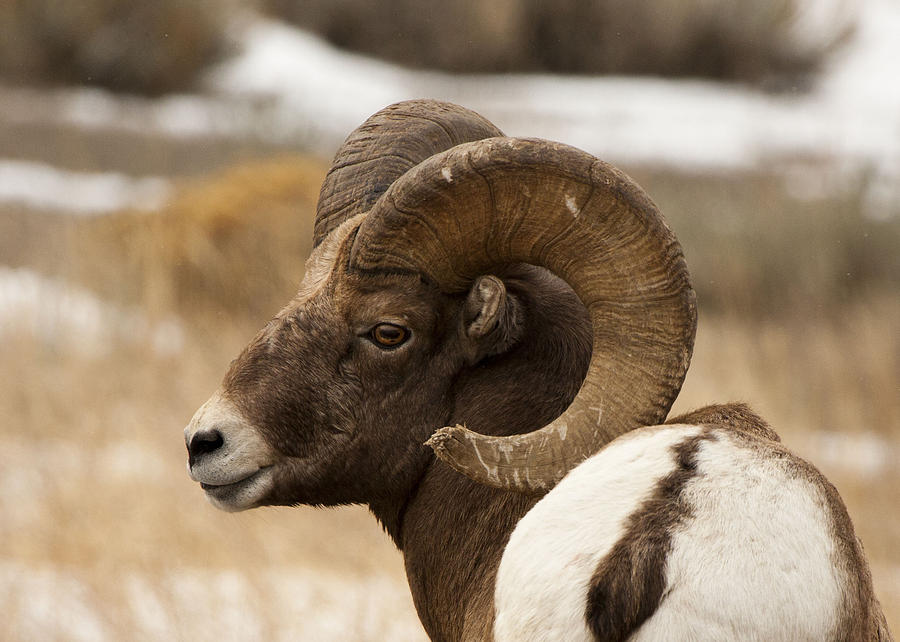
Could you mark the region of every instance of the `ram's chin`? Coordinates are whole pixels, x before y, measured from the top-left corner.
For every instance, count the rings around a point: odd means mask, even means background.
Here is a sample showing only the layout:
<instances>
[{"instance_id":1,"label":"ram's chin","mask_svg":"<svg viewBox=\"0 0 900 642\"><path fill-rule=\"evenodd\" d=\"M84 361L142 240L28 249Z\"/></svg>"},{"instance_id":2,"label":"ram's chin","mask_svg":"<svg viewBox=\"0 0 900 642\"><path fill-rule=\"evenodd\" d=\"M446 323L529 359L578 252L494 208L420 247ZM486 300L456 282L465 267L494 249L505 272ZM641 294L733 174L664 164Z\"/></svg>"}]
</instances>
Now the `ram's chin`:
<instances>
[{"instance_id":1,"label":"ram's chin","mask_svg":"<svg viewBox=\"0 0 900 642\"><path fill-rule=\"evenodd\" d=\"M237 481L225 484L215 484L201 483L202 488L211 504L221 510L228 512L237 512L261 506L274 487L274 476L272 467L265 467L244 478Z\"/></svg>"}]
</instances>

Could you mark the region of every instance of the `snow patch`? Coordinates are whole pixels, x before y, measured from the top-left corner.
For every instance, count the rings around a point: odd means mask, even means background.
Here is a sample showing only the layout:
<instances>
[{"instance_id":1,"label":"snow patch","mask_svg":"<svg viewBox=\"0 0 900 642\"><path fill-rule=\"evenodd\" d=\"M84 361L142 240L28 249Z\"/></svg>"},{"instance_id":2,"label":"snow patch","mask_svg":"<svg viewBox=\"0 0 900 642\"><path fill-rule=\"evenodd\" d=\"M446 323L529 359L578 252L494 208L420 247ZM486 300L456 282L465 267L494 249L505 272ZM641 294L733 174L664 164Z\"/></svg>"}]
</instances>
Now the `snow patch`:
<instances>
[{"instance_id":1,"label":"snow patch","mask_svg":"<svg viewBox=\"0 0 900 642\"><path fill-rule=\"evenodd\" d=\"M13 124L62 124L94 131L122 132L151 136L165 136L179 139L228 137L261 134L267 125L260 126L259 114L267 107L254 101L236 101L233 96L222 97L195 95L171 95L158 98L148 98L120 95L97 88L34 89L0 85L0 120Z\"/></svg>"},{"instance_id":2,"label":"snow patch","mask_svg":"<svg viewBox=\"0 0 900 642\"><path fill-rule=\"evenodd\" d=\"M179 95L153 99L120 96L94 89L43 91L3 87L0 93L0 119L10 122L61 122L87 128L165 136L253 138L281 144L292 142L329 157L349 133L375 111L397 101L425 97L452 101L480 112L511 136L539 137L574 145L615 164L665 164L694 171L731 171L800 163L864 183L866 209L873 218L896 215L900 203L900 83L895 81L900 49L900 3L893 0L864 0L852 6L858 13L858 28L849 43L834 54L812 90L805 93L769 94L741 86L694 80L614 77L572 77L531 74L509 75L454 75L408 69L338 50L317 37L280 22L251 15L236 31L242 52L211 70L206 78L206 95ZM817 34L834 28L848 4L840 0L809 1L796 26L801 32ZM814 197L842 182L801 180L794 191ZM785 177L789 184L806 170Z\"/></svg>"},{"instance_id":3,"label":"snow patch","mask_svg":"<svg viewBox=\"0 0 900 642\"><path fill-rule=\"evenodd\" d=\"M900 5L889 0L867 0L859 5L859 27L852 42L835 56L818 88L806 95L771 95L738 86L696 81L599 77L563 77L544 75L460 76L410 70L338 50L312 35L278 22L259 19L250 21L242 35L243 53L212 72L209 83L225 94L258 96L281 104L291 117L281 123L289 127L313 123L335 135L335 144L373 112L392 102L423 96L445 99L469 106L493 120L510 135L538 136L577 145L594 154L620 162L669 162L683 166L750 167L770 156L815 154L851 157L859 162L882 162L886 157L899 158L900 135L900 83L890 83L900 51ZM841 4L821 3L805 11L798 28L821 31L832 27Z\"/></svg>"},{"instance_id":4,"label":"snow patch","mask_svg":"<svg viewBox=\"0 0 900 642\"><path fill-rule=\"evenodd\" d=\"M811 461L831 471L837 471L870 481L894 470L896 461L900 458L900 446L881 435L872 432L852 433L824 430L811 435L803 452L808 453Z\"/></svg>"},{"instance_id":5,"label":"snow patch","mask_svg":"<svg viewBox=\"0 0 900 642\"><path fill-rule=\"evenodd\" d=\"M0 203L14 203L37 209L45 209L84 215L102 214L126 209L155 210L162 206L171 194L170 182L160 177L147 177L135 178L112 172L94 173L68 171L41 163L9 160L0 160Z\"/></svg>"},{"instance_id":6,"label":"snow patch","mask_svg":"<svg viewBox=\"0 0 900 642\"><path fill-rule=\"evenodd\" d=\"M0 539L7 533L38 528L52 509L46 503L62 486L84 484L88 478L112 486L134 481L144 487L171 483L171 462L162 454L151 449L144 443L126 440L89 446L77 442L61 439L37 439L22 437L0 437L0 512L3 516L0 526ZM116 412L115 407L107 411Z\"/></svg>"},{"instance_id":7,"label":"snow patch","mask_svg":"<svg viewBox=\"0 0 900 642\"><path fill-rule=\"evenodd\" d=\"M110 633L104 624L103 611L92 605L89 587L72 575L62 573L46 568L32 568L17 564L0 562L0 596L3 596L5 627L17 633L17 637L22 640L61 639L90 642L110 639Z\"/></svg>"},{"instance_id":8,"label":"snow patch","mask_svg":"<svg viewBox=\"0 0 900 642\"><path fill-rule=\"evenodd\" d=\"M184 331L179 321L173 317L153 322L138 310L126 308L103 301L89 292L58 280L45 277L31 270L23 268L13 269L0 267L0 337L23 333L57 349L69 349L85 356L106 354L120 344L148 344L159 356L170 356L181 352L184 342Z\"/></svg>"}]
</instances>

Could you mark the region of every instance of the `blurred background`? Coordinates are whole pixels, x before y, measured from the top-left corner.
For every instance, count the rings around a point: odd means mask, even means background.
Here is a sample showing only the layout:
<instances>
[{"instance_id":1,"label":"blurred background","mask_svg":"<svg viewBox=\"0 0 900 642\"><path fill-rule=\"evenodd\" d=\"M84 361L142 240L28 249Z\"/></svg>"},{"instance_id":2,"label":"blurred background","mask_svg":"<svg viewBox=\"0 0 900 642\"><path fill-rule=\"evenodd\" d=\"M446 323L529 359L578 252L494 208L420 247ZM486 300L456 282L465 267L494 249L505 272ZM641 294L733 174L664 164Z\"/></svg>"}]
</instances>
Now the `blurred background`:
<instances>
[{"instance_id":1,"label":"blurred background","mask_svg":"<svg viewBox=\"0 0 900 642\"><path fill-rule=\"evenodd\" d=\"M509 135L545 137L576 145L623 168L650 193L683 243L699 297L700 319L695 355L676 412L713 402L746 400L771 421L789 446L819 467L841 491L870 558L876 588L894 632L900 632L900 86L900 4L895 0L554 0L458 0L293 0L223 1L4 0L0 13L0 640L230 639L423 640L397 552L365 510L264 509L234 516L214 511L186 475L182 428L217 385L230 359L293 293L302 276L319 184L342 138L373 112L400 99L431 97L457 102L485 115Z\"/></svg>"}]
</instances>

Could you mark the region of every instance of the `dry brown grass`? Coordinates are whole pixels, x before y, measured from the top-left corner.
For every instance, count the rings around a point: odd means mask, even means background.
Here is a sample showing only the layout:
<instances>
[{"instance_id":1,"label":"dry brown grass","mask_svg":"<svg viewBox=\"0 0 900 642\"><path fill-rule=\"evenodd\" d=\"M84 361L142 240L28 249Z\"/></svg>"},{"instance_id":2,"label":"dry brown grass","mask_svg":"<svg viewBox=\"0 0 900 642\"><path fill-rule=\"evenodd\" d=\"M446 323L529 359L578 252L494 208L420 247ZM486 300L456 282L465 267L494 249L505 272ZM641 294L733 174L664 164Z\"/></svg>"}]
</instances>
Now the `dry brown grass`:
<instances>
[{"instance_id":1,"label":"dry brown grass","mask_svg":"<svg viewBox=\"0 0 900 642\"><path fill-rule=\"evenodd\" d=\"M797 316L802 319L839 314L842 308L861 298L876 300L882 295L896 297L900 276L900 208L886 204L874 210L867 201L868 180L865 176L833 178L845 182L843 189L825 185L801 198L793 195L792 166L774 163L769 171L708 174L686 174L663 169L638 168L632 173L659 206L682 243L702 309L707 312L739 314L763 320Z\"/></svg>"},{"instance_id":2,"label":"dry brown grass","mask_svg":"<svg viewBox=\"0 0 900 642\"><path fill-rule=\"evenodd\" d=\"M201 626L196 618L227 618L229 608L254 625L236 639L271 639L296 629L300 638L336 625L334 639L378 640L396 619L403 626L398 639L411 639L405 631L418 629L402 574L400 557L364 510L266 510L244 515L228 515L211 508L185 473L181 429L215 384L226 362L245 339L226 322L214 329L220 342L215 352L204 349L204 341L192 341L178 358L160 357L146 346L124 345L103 356L87 356L47 346L25 335L3 337L0 387L13 393L0 396L2 468L0 486L17 492L3 494L0 569L0 638L29 639L68 634L51 619L36 625L22 601L59 600L65 613L71 611L72 591L84 593L88 622L95 620L107 639L213 639L221 634L231 639L233 631ZM159 600L164 616L158 636L146 627L135 608L135 594ZM298 594L297 613L288 616L276 605L285 598L284 583L297 582L311 595ZM335 597L350 592L340 626L329 623L339 606ZM352 594L355 587L383 586L379 595ZM10 580L24 592L3 598ZM180 593L193 602L207 598L216 604L183 604ZM41 585L31 578L50 573L50 579ZM228 601L235 592L244 603L238 606ZM366 605L381 604L384 613L374 613Z\"/></svg>"},{"instance_id":3,"label":"dry brown grass","mask_svg":"<svg viewBox=\"0 0 900 642\"><path fill-rule=\"evenodd\" d=\"M319 190L326 168L321 162L287 156L238 166L202 180L186 181L173 201L158 215L126 214L83 222L72 233L75 247L68 270L69 277L113 299L137 304L154 313L176 310L189 316L201 313L222 312L256 318L272 313L298 285L303 263L311 248L310 232Z\"/></svg>"},{"instance_id":4,"label":"dry brown grass","mask_svg":"<svg viewBox=\"0 0 900 642\"><path fill-rule=\"evenodd\" d=\"M135 305L155 319L178 311L185 329L185 346L176 356L158 352L149 341L119 341L106 353L92 355L73 349L78 335L46 341L25 330L0 334L0 514L0 639L66 638L53 623L78 619L75 598L91 616L80 618L108 638L182 639L312 637L323 639L421 639L397 553L365 510L269 509L231 516L211 509L185 473L181 428L218 382L227 363L251 335L292 294L309 244L310 219L324 167L306 160L286 158L222 173L203 182L185 184L176 201L158 216L121 215L74 226L62 261L65 276L120 304ZM820 467L841 491L871 559L877 589L895 631L900 627L900 474L893 466L900 452L900 299L878 279L867 281L858 296L819 297L816 308L782 306L768 314L744 314L728 308L728 296L702 311L695 356L676 412L716 401L747 400L771 421L788 445ZM44 630L38 624L42 598L63 602L46 610ZM681 200L701 203L711 190L696 189ZM778 234L781 213L759 224ZM757 263L744 267L747 280L768 268ZM702 262L697 279L708 279L716 264ZM662 190L669 209L678 209L678 199ZM702 231L684 230L687 238L702 238ZM350 600L349 610L335 596Z\"/></svg>"},{"instance_id":5,"label":"dry brown grass","mask_svg":"<svg viewBox=\"0 0 900 642\"><path fill-rule=\"evenodd\" d=\"M28 491L4 500L3 564L13 562L29 569L52 569L78 579L107 631L117 635L133 633L139 626L130 594L121 590L120 578L132 577L161 601L173 630L186 640L195 629L172 587L184 573L200 573L199 582L216 586L217 573L231 573L250 601L247 612L264 626L261 636L288 628L284 612L264 609L279 598L272 574L299 577L322 594L293 617L313 618L331 599L328 587L339 577L351 585L382 581L388 590L357 601L373 604L402 621L414 622L398 555L370 517L361 510L270 509L229 516L210 508L185 474L180 429L216 383L226 363L246 339L225 318L215 330L219 343L213 351L192 340L178 358L161 358L143 346L123 346L105 357L93 358L52 351L27 338L4 337L0 387L14 393L0 399L0 416L6 418L1 439L8 467L19 468ZM846 319L759 325L736 319L704 319L691 371L677 409L686 409L714 401L747 399L771 420L789 445L821 467L842 493L869 554L878 591L894 628L900 626L900 515L900 471L887 464L869 472L864 464L845 464L816 438L821 429L846 435L875 435L887 449L891 465L900 449L895 372L900 368L900 342L890 320L900 313L900 306L891 306L891 316L876 316L866 303L851 310ZM8 601L0 610L14 626L19 617L15 601ZM848 341L846 322L861 328L859 341ZM851 437L844 456L856 457Z\"/></svg>"}]
</instances>

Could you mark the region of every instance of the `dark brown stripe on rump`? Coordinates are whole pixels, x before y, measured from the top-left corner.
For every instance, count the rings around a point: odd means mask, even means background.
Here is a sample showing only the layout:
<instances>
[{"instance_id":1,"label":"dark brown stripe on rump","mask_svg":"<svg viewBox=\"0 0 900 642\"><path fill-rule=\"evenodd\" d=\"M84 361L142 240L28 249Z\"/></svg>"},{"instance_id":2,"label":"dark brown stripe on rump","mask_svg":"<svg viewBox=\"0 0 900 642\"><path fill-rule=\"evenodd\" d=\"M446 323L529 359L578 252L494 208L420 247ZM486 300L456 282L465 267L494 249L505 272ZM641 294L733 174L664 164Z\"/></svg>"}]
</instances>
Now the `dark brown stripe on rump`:
<instances>
[{"instance_id":1,"label":"dark brown stripe on rump","mask_svg":"<svg viewBox=\"0 0 900 642\"><path fill-rule=\"evenodd\" d=\"M657 610L666 586L666 562L674 529L691 515L691 508L682 497L682 491L689 480L697 475L696 455L703 440L715 438L708 429L700 434L687 439L673 446L676 467L670 474L660 480L650 497L628 518L624 535L598 565L591 580L587 597L586 618L589 627L597 639L610 642L626 640Z\"/></svg>"}]
</instances>

